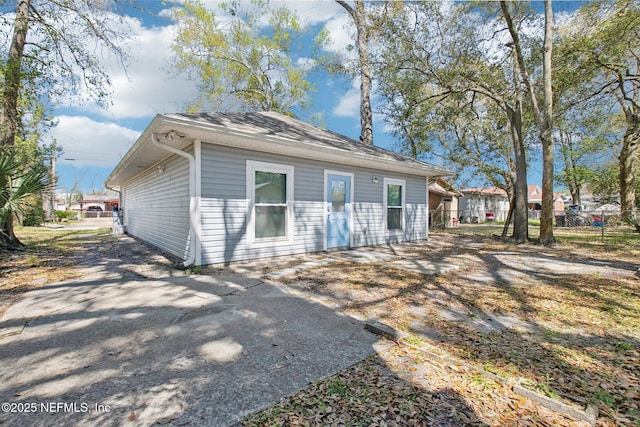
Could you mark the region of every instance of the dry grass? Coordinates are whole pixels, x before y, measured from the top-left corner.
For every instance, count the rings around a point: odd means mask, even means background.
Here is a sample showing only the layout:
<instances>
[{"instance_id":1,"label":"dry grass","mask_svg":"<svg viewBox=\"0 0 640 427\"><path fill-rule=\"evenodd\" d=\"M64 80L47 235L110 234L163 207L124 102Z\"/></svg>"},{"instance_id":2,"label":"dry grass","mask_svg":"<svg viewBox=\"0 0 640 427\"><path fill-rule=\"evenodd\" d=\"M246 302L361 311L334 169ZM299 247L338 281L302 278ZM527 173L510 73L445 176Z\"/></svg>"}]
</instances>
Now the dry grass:
<instances>
[{"instance_id":1,"label":"dry grass","mask_svg":"<svg viewBox=\"0 0 640 427\"><path fill-rule=\"evenodd\" d=\"M420 258L461 263L463 268L453 273L431 276L395 269L383 264L362 265L344 262L308 270L288 280L291 285L331 301L342 311L361 318L376 318L397 328L414 332L416 341L425 341L439 350L453 355L472 370L468 372L431 369L431 373L417 378L438 378L465 401L466 417L456 422L465 425L475 425L475 418L488 425L503 425L511 422L501 416L506 407L513 408L517 401L508 391L470 387L475 381L486 385L488 379L478 377L474 369L482 369L496 374L508 381L525 377L527 386L550 397L581 407L592 404L600 410L599 425L640 425L640 279L632 274L610 275L607 268L598 270L601 260L609 260L608 265L629 267L638 260L629 249L624 256L605 251L594 253L575 241L552 249L530 246L518 247L469 235L461 236L439 235L442 245L412 250L409 254ZM544 262L564 261L568 266L573 261L578 267L576 274L554 274L547 271L524 268L528 280L508 275L519 268L508 261L528 254L541 256ZM516 419L527 425L558 425L572 422L561 417L556 419L525 404L526 410L516 412ZM493 331L479 330L473 322L479 319L497 319L501 316L516 318L529 329L499 327ZM273 407L268 415L260 414L247 424L259 419L263 425L281 424L284 415L273 415ZM290 400L279 405L280 414L299 414ZM467 314L467 318L453 320L442 317L443 309ZM473 278L480 271L497 279L491 284ZM311 423L317 414L307 408L300 424ZM381 355L388 367L397 364L398 357ZM425 386L421 392L431 395L441 389ZM356 377L345 386L359 388ZM324 400L331 396L315 386ZM342 399L336 404L349 406L351 401ZM341 414L354 415L350 410L343 410ZM402 405L404 397L396 397Z\"/></svg>"},{"instance_id":2,"label":"dry grass","mask_svg":"<svg viewBox=\"0 0 640 427\"><path fill-rule=\"evenodd\" d=\"M245 419L246 425L575 425L579 423L548 411L476 371L481 368L506 379L527 378L529 387L547 395L582 407L590 403L600 409L599 425L640 425L640 277L596 272L590 266L606 265L637 266L640 253L635 241L615 245L599 243L592 234L560 236L560 246L547 250L533 245L517 247L477 236L468 230L456 230L464 235L436 235L432 240L441 244L405 248L404 256L461 263L461 271L430 277L377 264L365 265L341 262L305 271L289 281L291 285L334 302L339 310L362 318L374 317L413 334L410 341L414 344L428 343L434 351L455 356L446 363L406 347L395 347L316 384L274 406ZM27 244L23 252L0 253L0 316L13 297L35 287L79 276L80 254L113 243L107 230L51 230L43 228L17 229L19 237ZM585 268L571 276L527 269L528 282L501 273L518 270L511 260L534 253L546 260L565 259ZM506 329L484 333L473 326L477 317L513 316L531 327L529 331ZM465 320L447 320L442 315L444 309L468 314ZM490 285L472 277L478 272L503 278Z\"/></svg>"},{"instance_id":3,"label":"dry grass","mask_svg":"<svg viewBox=\"0 0 640 427\"><path fill-rule=\"evenodd\" d=\"M280 403L246 418L243 424L249 426L315 426L319 425L364 426L442 426L531 425L568 426L576 424L571 420L539 407L526 399L513 393L509 388L483 376L469 372L464 365L438 365L415 350L395 347L377 356L372 357L320 382L312 385Z\"/></svg>"},{"instance_id":4,"label":"dry grass","mask_svg":"<svg viewBox=\"0 0 640 427\"><path fill-rule=\"evenodd\" d=\"M554 227L554 236L560 248L577 251L587 257L600 256L610 259L618 257L627 258L640 258L640 233L635 232L634 226L629 225L625 226L608 226L603 229L599 227ZM500 235L504 225L488 223L482 224L463 224L456 228L446 230L446 234L450 234L472 238L483 236L489 237L493 235ZM529 225L529 237L534 240L539 238L539 226Z\"/></svg>"},{"instance_id":5,"label":"dry grass","mask_svg":"<svg viewBox=\"0 0 640 427\"><path fill-rule=\"evenodd\" d=\"M109 236L109 229L89 230L73 230L51 229L44 227L16 227L16 235L26 246L20 251L0 251L0 318L13 299L27 291L51 283L78 277L77 261L74 255L81 249L91 245L98 245Z\"/></svg>"}]
</instances>

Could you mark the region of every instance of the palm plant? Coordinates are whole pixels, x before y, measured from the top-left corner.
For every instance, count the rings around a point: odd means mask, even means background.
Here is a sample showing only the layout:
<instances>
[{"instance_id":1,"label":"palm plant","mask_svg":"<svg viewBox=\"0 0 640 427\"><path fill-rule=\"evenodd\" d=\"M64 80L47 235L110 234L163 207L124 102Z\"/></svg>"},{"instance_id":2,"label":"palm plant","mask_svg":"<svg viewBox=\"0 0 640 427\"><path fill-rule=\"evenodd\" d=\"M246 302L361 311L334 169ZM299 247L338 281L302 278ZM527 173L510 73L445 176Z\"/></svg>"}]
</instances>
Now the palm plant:
<instances>
[{"instance_id":1,"label":"palm plant","mask_svg":"<svg viewBox=\"0 0 640 427\"><path fill-rule=\"evenodd\" d=\"M44 189L46 185L48 174L46 169L37 167L27 168L17 160L14 153L0 152L0 222L3 226L0 230L4 241L19 245L19 241L12 235L8 235L7 231L12 234L13 227L12 227L14 215L24 215L28 206L28 200L30 196Z\"/></svg>"}]
</instances>

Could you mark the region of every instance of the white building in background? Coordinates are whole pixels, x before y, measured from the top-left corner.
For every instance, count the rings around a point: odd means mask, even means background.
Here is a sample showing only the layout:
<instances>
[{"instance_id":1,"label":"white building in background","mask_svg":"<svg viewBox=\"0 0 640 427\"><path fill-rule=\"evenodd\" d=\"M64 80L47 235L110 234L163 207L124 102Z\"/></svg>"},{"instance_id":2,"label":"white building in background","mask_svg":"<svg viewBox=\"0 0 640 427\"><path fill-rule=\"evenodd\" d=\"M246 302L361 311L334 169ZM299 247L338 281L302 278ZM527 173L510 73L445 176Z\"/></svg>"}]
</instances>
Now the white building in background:
<instances>
[{"instance_id":1,"label":"white building in background","mask_svg":"<svg viewBox=\"0 0 640 427\"><path fill-rule=\"evenodd\" d=\"M505 190L495 187L484 187L482 188L472 188L461 190L463 196L459 200L459 221L462 223L479 223L487 221L505 221L509 210L509 201L508 196Z\"/></svg>"}]
</instances>

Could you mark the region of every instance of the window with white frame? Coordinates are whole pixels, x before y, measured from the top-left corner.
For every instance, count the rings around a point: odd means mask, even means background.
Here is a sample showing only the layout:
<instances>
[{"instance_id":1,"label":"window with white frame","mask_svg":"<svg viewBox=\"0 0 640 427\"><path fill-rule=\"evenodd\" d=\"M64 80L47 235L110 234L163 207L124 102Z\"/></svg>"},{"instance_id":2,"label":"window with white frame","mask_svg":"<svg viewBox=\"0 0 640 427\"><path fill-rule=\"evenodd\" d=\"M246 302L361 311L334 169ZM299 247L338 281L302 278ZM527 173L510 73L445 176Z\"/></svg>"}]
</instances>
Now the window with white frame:
<instances>
[{"instance_id":1,"label":"window with white frame","mask_svg":"<svg viewBox=\"0 0 640 427\"><path fill-rule=\"evenodd\" d=\"M404 230L404 220L405 192L406 184L404 180L385 178L384 181L384 213L385 229L389 231L400 230Z\"/></svg>"},{"instance_id":2,"label":"window with white frame","mask_svg":"<svg viewBox=\"0 0 640 427\"><path fill-rule=\"evenodd\" d=\"M288 244L293 241L293 181L294 167L292 166L247 160L246 170L247 176L246 187L248 205L247 243L252 246L267 245Z\"/></svg>"}]
</instances>

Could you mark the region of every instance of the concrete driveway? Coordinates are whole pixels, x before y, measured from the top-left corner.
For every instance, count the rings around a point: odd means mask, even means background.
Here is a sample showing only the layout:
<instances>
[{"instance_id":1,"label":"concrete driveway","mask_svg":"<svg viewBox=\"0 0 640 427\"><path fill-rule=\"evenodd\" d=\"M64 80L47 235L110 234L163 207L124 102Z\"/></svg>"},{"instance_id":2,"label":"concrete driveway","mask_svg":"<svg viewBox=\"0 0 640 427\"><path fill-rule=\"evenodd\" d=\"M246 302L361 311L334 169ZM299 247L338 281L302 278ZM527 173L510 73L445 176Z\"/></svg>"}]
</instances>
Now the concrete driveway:
<instances>
[{"instance_id":1,"label":"concrete driveway","mask_svg":"<svg viewBox=\"0 0 640 427\"><path fill-rule=\"evenodd\" d=\"M0 425L151 425L156 423L174 425L234 425L245 415L269 405L315 381L334 373L376 352L377 338L364 330L361 323L304 298L290 294L289 289L225 271L207 276L166 275L159 278L146 278L138 273L112 279L104 274L89 274L84 279L49 285L29 292L12 306L0 320L0 370Z\"/></svg>"}]
</instances>

